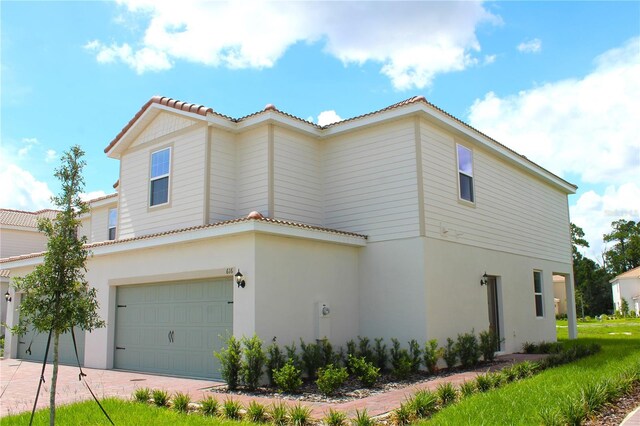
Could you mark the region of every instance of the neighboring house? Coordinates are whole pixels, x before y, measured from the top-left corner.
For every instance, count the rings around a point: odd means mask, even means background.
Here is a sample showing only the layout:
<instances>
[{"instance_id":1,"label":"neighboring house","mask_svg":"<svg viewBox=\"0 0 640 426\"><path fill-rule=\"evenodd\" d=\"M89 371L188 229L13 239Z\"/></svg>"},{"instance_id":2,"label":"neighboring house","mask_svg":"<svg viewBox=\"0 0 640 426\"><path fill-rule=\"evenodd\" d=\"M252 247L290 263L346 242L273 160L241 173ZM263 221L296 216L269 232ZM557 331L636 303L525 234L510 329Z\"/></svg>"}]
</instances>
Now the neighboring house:
<instances>
[{"instance_id":1,"label":"neighboring house","mask_svg":"<svg viewBox=\"0 0 640 426\"><path fill-rule=\"evenodd\" d=\"M43 218L53 219L56 215L58 211L47 209L31 212L8 209L0 209L0 259L42 251L46 249L47 239L45 235L38 231L38 219ZM10 278L9 280L10 271L3 268L0 272L0 335L5 333L3 324L6 322L7 302L5 295L9 289Z\"/></svg>"},{"instance_id":2,"label":"neighboring house","mask_svg":"<svg viewBox=\"0 0 640 426\"><path fill-rule=\"evenodd\" d=\"M415 97L374 112L323 127L267 106L263 110L235 120L209 108L157 96L148 101L105 149L106 155L120 162L117 194L95 202L92 214L83 219L83 233L90 237L87 279L98 291L100 313L108 327L84 335L83 362L88 367L115 368L209 378L219 374L212 351L221 348L220 336L230 331L237 336L257 334L266 341L277 340L281 345L328 337L336 346L360 336L441 341L465 332L492 329L501 335L503 353L518 352L525 341L556 340L553 275L565 277L570 336L576 336L568 199L576 187L427 102L424 97ZM41 253L0 261L13 277L26 274L43 259ZM106 211L116 205L114 241L108 241ZM16 338L8 337L7 351L13 358L22 353ZM8 321L18 321L16 309Z\"/></svg>"},{"instance_id":3,"label":"neighboring house","mask_svg":"<svg viewBox=\"0 0 640 426\"><path fill-rule=\"evenodd\" d=\"M636 315L640 315L640 267L636 267L617 276L611 280L614 307L614 311L621 311L622 299L624 298L628 303L630 311L634 311Z\"/></svg>"},{"instance_id":4,"label":"neighboring house","mask_svg":"<svg viewBox=\"0 0 640 426\"><path fill-rule=\"evenodd\" d=\"M567 316L567 295L566 288L565 277L560 275L555 275L552 277L553 281L554 300L555 310L555 316Z\"/></svg>"}]
</instances>

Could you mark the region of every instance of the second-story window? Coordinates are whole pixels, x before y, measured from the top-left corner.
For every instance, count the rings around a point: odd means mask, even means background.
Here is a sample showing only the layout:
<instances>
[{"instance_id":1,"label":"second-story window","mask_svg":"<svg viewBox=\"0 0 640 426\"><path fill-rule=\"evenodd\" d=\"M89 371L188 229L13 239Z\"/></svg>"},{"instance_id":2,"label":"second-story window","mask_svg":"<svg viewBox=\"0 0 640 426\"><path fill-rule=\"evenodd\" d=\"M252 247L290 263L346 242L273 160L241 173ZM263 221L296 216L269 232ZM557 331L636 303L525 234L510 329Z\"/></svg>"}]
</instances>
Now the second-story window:
<instances>
[{"instance_id":1,"label":"second-story window","mask_svg":"<svg viewBox=\"0 0 640 426\"><path fill-rule=\"evenodd\" d=\"M457 159L458 165L459 195L460 199L471 202L475 201L474 193L473 170L473 154L471 150L461 145L457 144Z\"/></svg>"},{"instance_id":2,"label":"second-story window","mask_svg":"<svg viewBox=\"0 0 640 426\"><path fill-rule=\"evenodd\" d=\"M167 148L162 150L154 152L151 155L150 195L150 206L154 206L168 203L169 199L169 184L170 172L171 148Z\"/></svg>"},{"instance_id":3,"label":"second-story window","mask_svg":"<svg viewBox=\"0 0 640 426\"><path fill-rule=\"evenodd\" d=\"M117 211L117 208L110 208L108 214L108 239L111 240L115 240L116 236Z\"/></svg>"}]
</instances>

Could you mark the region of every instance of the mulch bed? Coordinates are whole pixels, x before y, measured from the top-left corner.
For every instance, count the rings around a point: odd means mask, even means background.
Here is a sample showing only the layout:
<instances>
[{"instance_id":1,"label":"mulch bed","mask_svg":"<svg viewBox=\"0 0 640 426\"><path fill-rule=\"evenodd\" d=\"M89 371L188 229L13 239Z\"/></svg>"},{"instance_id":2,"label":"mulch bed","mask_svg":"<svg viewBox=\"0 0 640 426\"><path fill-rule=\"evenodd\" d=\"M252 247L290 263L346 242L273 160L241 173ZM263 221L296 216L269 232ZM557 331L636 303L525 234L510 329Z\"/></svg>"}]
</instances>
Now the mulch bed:
<instances>
[{"instance_id":1,"label":"mulch bed","mask_svg":"<svg viewBox=\"0 0 640 426\"><path fill-rule=\"evenodd\" d=\"M631 393L605 406L598 414L584 423L587 426L619 426L626 416L640 406L640 386L636 386Z\"/></svg>"}]
</instances>

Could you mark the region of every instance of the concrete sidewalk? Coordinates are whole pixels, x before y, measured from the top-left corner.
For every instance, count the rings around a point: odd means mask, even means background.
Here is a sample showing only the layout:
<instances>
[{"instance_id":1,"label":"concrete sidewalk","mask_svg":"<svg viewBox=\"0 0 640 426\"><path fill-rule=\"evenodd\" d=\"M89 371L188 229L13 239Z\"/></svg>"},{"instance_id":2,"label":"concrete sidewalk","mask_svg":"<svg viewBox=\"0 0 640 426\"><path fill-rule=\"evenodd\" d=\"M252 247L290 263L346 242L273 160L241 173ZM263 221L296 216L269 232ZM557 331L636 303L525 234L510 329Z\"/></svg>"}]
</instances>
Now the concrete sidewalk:
<instances>
[{"instance_id":1,"label":"concrete sidewalk","mask_svg":"<svg viewBox=\"0 0 640 426\"><path fill-rule=\"evenodd\" d=\"M130 398L135 389L145 387L153 389L163 389L171 394L178 391L189 394L193 401L199 401L206 395L211 395L221 401L230 397L246 406L253 400L266 405L281 401L291 406L299 402L285 399L211 393L206 390L223 383L209 380L188 379L121 371L82 368L87 375L85 379L98 398L113 397ZM458 385L465 381L474 379L478 374L486 373L487 367L442 377L369 397L342 403L310 402L302 401L301 403L311 408L314 418L321 418L332 408L346 413L350 417L355 416L355 410L367 409L370 416L377 416L392 411L419 389L435 389L440 383L449 382ZM0 365L0 417L32 410L42 365L34 362L9 359L2 359ZM77 367L60 365L59 370L56 399L61 405L92 398L82 381L78 380L79 371ZM540 355L513 354L497 357L503 363L493 366L492 370L499 369L511 363L539 359ZM48 408L51 365L46 365L45 380L38 402L38 408Z\"/></svg>"}]
</instances>

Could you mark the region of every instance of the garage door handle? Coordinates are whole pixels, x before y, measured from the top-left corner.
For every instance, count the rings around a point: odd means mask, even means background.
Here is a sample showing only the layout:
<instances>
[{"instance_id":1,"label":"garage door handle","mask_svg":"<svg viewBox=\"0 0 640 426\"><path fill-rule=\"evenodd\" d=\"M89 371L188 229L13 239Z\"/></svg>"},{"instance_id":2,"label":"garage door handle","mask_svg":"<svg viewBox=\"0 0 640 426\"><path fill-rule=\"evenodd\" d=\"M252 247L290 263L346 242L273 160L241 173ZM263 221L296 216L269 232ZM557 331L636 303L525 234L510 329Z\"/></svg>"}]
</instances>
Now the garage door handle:
<instances>
[{"instance_id":1,"label":"garage door handle","mask_svg":"<svg viewBox=\"0 0 640 426\"><path fill-rule=\"evenodd\" d=\"M125 350L125 347L120 347L116 346L116 350Z\"/></svg>"},{"instance_id":2,"label":"garage door handle","mask_svg":"<svg viewBox=\"0 0 640 426\"><path fill-rule=\"evenodd\" d=\"M172 343L174 342L174 331L169 331L168 336L169 342Z\"/></svg>"}]
</instances>

